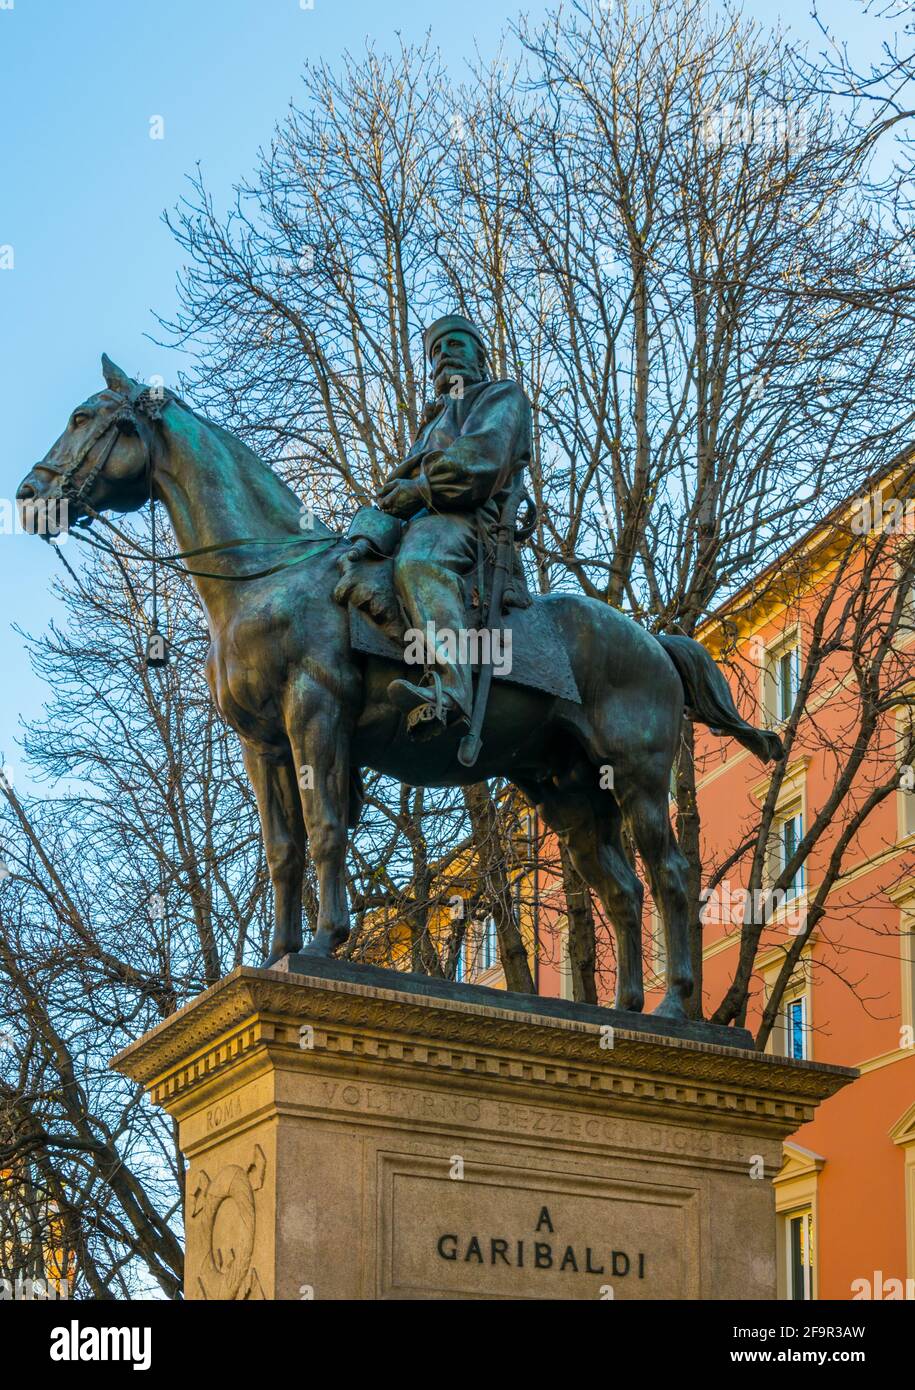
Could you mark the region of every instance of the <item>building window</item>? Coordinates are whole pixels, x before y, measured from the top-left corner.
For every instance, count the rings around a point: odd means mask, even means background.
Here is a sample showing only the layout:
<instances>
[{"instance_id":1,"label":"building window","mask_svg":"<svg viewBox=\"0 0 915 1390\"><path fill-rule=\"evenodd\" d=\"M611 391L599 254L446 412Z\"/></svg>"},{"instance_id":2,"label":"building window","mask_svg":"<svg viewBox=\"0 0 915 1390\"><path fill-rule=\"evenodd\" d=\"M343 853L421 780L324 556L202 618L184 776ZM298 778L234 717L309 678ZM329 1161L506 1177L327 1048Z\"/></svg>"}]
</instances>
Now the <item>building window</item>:
<instances>
[{"instance_id":1,"label":"building window","mask_svg":"<svg viewBox=\"0 0 915 1390\"><path fill-rule=\"evenodd\" d=\"M781 872L785 869L796 853L799 844L803 838L803 815L799 812L784 820L780 826ZM801 864L790 882L786 887L786 897L791 898L798 896L804 889L804 865Z\"/></svg>"},{"instance_id":2,"label":"building window","mask_svg":"<svg viewBox=\"0 0 915 1390\"><path fill-rule=\"evenodd\" d=\"M809 1209L790 1213L785 1217L787 1226L788 1286L789 1299L796 1301L809 1301L813 1299L814 1277L813 1211Z\"/></svg>"},{"instance_id":3,"label":"building window","mask_svg":"<svg viewBox=\"0 0 915 1390\"><path fill-rule=\"evenodd\" d=\"M465 978L465 952L464 942L462 941L456 955L454 969L454 978L455 982L464 982Z\"/></svg>"},{"instance_id":4,"label":"building window","mask_svg":"<svg viewBox=\"0 0 915 1390\"><path fill-rule=\"evenodd\" d=\"M561 999L572 1000L574 994L571 964L569 950L569 939L568 926L564 925L561 930L560 936L559 967L559 990Z\"/></svg>"},{"instance_id":5,"label":"building window","mask_svg":"<svg viewBox=\"0 0 915 1390\"><path fill-rule=\"evenodd\" d=\"M915 1282L915 1103L902 1114L888 1132L893 1143L902 1149L904 1166L903 1178L905 1207L906 1244L906 1278Z\"/></svg>"},{"instance_id":6,"label":"building window","mask_svg":"<svg viewBox=\"0 0 915 1390\"><path fill-rule=\"evenodd\" d=\"M901 994L901 1027L908 1030L908 1036L915 1039L915 915L909 910L905 910L900 913L900 934Z\"/></svg>"},{"instance_id":7,"label":"building window","mask_svg":"<svg viewBox=\"0 0 915 1390\"><path fill-rule=\"evenodd\" d=\"M785 1007L785 1030L786 1056L796 1060L805 1060L808 1056L807 1038L808 1034L806 999L803 995L789 1001Z\"/></svg>"},{"instance_id":8,"label":"building window","mask_svg":"<svg viewBox=\"0 0 915 1390\"><path fill-rule=\"evenodd\" d=\"M497 962L497 938L495 918L490 914L484 921L481 935L479 965L481 971L490 970Z\"/></svg>"},{"instance_id":9,"label":"building window","mask_svg":"<svg viewBox=\"0 0 915 1390\"><path fill-rule=\"evenodd\" d=\"M800 645L795 637L790 644L782 644L767 653L764 678L764 714L770 727L785 723L790 717L798 694L800 682Z\"/></svg>"},{"instance_id":10,"label":"building window","mask_svg":"<svg viewBox=\"0 0 915 1390\"><path fill-rule=\"evenodd\" d=\"M774 825L769 867L770 879L773 884L778 881L793 858L804 835L803 813L798 810L782 816ZM805 866L802 862L790 881L784 885L785 901L794 900L803 893L805 885Z\"/></svg>"},{"instance_id":11,"label":"building window","mask_svg":"<svg viewBox=\"0 0 915 1390\"><path fill-rule=\"evenodd\" d=\"M899 795L901 800L900 813L900 826L902 838L906 838L915 835L915 785L909 786L909 782L915 780L907 767L902 767L900 775L900 788Z\"/></svg>"},{"instance_id":12,"label":"building window","mask_svg":"<svg viewBox=\"0 0 915 1390\"><path fill-rule=\"evenodd\" d=\"M915 835L915 757L913 757L913 745L915 733L911 713L907 712L899 718L897 725L898 758L899 766L898 792L899 804L899 827L900 839Z\"/></svg>"},{"instance_id":13,"label":"building window","mask_svg":"<svg viewBox=\"0 0 915 1390\"><path fill-rule=\"evenodd\" d=\"M906 590L902 611L900 617L899 630L903 633L915 630L915 577L910 577ZM898 569L900 588L905 581L905 573L900 565Z\"/></svg>"},{"instance_id":14,"label":"building window","mask_svg":"<svg viewBox=\"0 0 915 1390\"><path fill-rule=\"evenodd\" d=\"M782 1003L777 1024L772 1033L772 1050L786 1057L796 1060L811 1060L811 1026L809 1002L809 996L806 989L795 989Z\"/></svg>"},{"instance_id":15,"label":"building window","mask_svg":"<svg viewBox=\"0 0 915 1390\"><path fill-rule=\"evenodd\" d=\"M809 969L809 961L799 965L796 977L788 984L766 1047L770 1053L796 1060L812 1060L812 1020ZM777 971L777 963L773 963L770 976L766 981L767 995L774 984Z\"/></svg>"},{"instance_id":16,"label":"building window","mask_svg":"<svg viewBox=\"0 0 915 1390\"><path fill-rule=\"evenodd\" d=\"M661 917L657 908L653 908L651 915L651 925L650 932L651 950L650 967L657 983L661 984L666 980L667 970L667 948L666 935Z\"/></svg>"},{"instance_id":17,"label":"building window","mask_svg":"<svg viewBox=\"0 0 915 1390\"><path fill-rule=\"evenodd\" d=\"M800 655L799 648L793 646L789 651L783 653L778 657L775 676L777 717L782 721L787 721L791 715L798 692L800 679Z\"/></svg>"}]
</instances>

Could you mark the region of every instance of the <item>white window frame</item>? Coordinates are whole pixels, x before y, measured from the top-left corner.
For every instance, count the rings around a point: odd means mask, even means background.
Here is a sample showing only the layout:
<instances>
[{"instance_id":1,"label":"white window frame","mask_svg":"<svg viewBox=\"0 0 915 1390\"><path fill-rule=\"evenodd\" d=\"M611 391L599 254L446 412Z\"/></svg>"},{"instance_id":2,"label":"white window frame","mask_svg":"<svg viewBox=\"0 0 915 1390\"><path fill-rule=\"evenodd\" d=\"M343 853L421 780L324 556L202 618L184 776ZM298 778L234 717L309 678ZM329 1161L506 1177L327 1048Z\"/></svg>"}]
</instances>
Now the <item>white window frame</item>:
<instances>
[{"instance_id":1,"label":"white window frame","mask_svg":"<svg viewBox=\"0 0 915 1390\"><path fill-rule=\"evenodd\" d=\"M780 1005L776 1022L770 1035L770 1044L766 1051L788 1059L809 1061L813 1059L812 998L809 964L806 960L799 963L797 976L787 988ZM803 1056L795 1059L791 1052L791 1007L800 1002L803 1011L802 1034ZM803 979L799 974L803 970Z\"/></svg>"},{"instance_id":2,"label":"white window frame","mask_svg":"<svg viewBox=\"0 0 915 1390\"><path fill-rule=\"evenodd\" d=\"M796 701L801 675L801 641L800 626L797 625L766 649L763 665L761 701L765 725L770 728L779 728L787 722ZM788 658L788 688L786 696L783 678L784 662Z\"/></svg>"},{"instance_id":3,"label":"white window frame","mask_svg":"<svg viewBox=\"0 0 915 1390\"><path fill-rule=\"evenodd\" d=\"M785 1048L785 1056L793 1060L809 1060L809 1008L807 995L805 990L783 1002L783 1024ZM800 1029L801 1051L800 1055L795 1054L792 1049L794 1030L794 1012L799 1008L801 1016Z\"/></svg>"},{"instance_id":4,"label":"white window frame","mask_svg":"<svg viewBox=\"0 0 915 1390\"><path fill-rule=\"evenodd\" d=\"M480 935L480 950L478 972L484 973L496 967L499 963L497 930L494 916L490 912L483 920ZM491 955L491 959L486 958Z\"/></svg>"},{"instance_id":5,"label":"white window frame","mask_svg":"<svg viewBox=\"0 0 915 1390\"><path fill-rule=\"evenodd\" d=\"M778 1012L766 1045L766 1052L773 1056L790 1057L789 1010L792 1004L802 997L804 1018L803 1026L804 1052L803 1060L814 1060L814 1038L813 961L806 945L781 999ZM757 965L757 971L763 982L766 1003L770 1000L772 991L785 961L784 950L780 947L771 950Z\"/></svg>"},{"instance_id":6,"label":"white window frame","mask_svg":"<svg viewBox=\"0 0 915 1390\"><path fill-rule=\"evenodd\" d=\"M904 641L915 632L915 581L912 582L905 597L897 631L897 639L900 638ZM896 587L902 587L902 567L897 560L895 568L896 574Z\"/></svg>"},{"instance_id":7,"label":"white window frame","mask_svg":"<svg viewBox=\"0 0 915 1390\"><path fill-rule=\"evenodd\" d=\"M565 1000L573 1000L573 981L569 945L569 932L568 923L566 920L559 928L559 997Z\"/></svg>"},{"instance_id":8,"label":"white window frame","mask_svg":"<svg viewBox=\"0 0 915 1390\"><path fill-rule=\"evenodd\" d=\"M658 987L663 986L666 980L667 972L667 959L666 942L663 922L657 906L653 905L650 916L650 947L649 966L654 979L653 983Z\"/></svg>"},{"instance_id":9,"label":"white window frame","mask_svg":"<svg viewBox=\"0 0 915 1390\"><path fill-rule=\"evenodd\" d=\"M778 853L780 861L779 876L793 856L805 833L803 809L799 806L794 811L779 818L778 823ZM803 894L806 888L805 863L801 863L792 882L784 889L786 901L792 901ZM794 825L794 849L788 850L785 832L789 825Z\"/></svg>"},{"instance_id":10,"label":"white window frame","mask_svg":"<svg viewBox=\"0 0 915 1390\"><path fill-rule=\"evenodd\" d=\"M801 1219L807 1253L807 1259L803 1266L804 1271L805 1301L813 1301L816 1295L815 1216L813 1205L808 1205L784 1212L782 1216L785 1229L786 1281L787 1296L789 1301L801 1301L793 1299L793 1262L792 1223Z\"/></svg>"},{"instance_id":11,"label":"white window frame","mask_svg":"<svg viewBox=\"0 0 915 1390\"><path fill-rule=\"evenodd\" d=\"M896 720L896 758L900 776L896 797L897 801L897 826L899 842L906 841L915 835L915 789L907 791L903 784L904 754L907 750L909 742L909 720L915 728L915 710L910 711L903 709L898 712Z\"/></svg>"},{"instance_id":12,"label":"white window frame","mask_svg":"<svg viewBox=\"0 0 915 1390\"><path fill-rule=\"evenodd\" d=\"M900 1026L915 1029L915 901L911 899L899 906L899 941L901 982L900 999Z\"/></svg>"},{"instance_id":13,"label":"white window frame","mask_svg":"<svg viewBox=\"0 0 915 1390\"><path fill-rule=\"evenodd\" d=\"M812 1263L810 1282L812 1300L818 1299L819 1245L819 1210L818 1191L819 1177L826 1163L824 1156L786 1140L783 1144L783 1160L781 1169L773 1180L777 1218L778 1300L789 1300L791 1295L791 1233L790 1220L802 1214L806 1209L812 1213Z\"/></svg>"},{"instance_id":14,"label":"white window frame","mask_svg":"<svg viewBox=\"0 0 915 1390\"><path fill-rule=\"evenodd\" d=\"M803 840L805 832L804 806L802 801L791 802L784 810L776 810L770 834L770 844L767 867L767 874L770 886L774 886L793 856L794 850L789 853L786 844L786 827L796 822L794 848ZM785 904L803 897L806 891L806 862L802 862L793 879L783 890Z\"/></svg>"}]
</instances>

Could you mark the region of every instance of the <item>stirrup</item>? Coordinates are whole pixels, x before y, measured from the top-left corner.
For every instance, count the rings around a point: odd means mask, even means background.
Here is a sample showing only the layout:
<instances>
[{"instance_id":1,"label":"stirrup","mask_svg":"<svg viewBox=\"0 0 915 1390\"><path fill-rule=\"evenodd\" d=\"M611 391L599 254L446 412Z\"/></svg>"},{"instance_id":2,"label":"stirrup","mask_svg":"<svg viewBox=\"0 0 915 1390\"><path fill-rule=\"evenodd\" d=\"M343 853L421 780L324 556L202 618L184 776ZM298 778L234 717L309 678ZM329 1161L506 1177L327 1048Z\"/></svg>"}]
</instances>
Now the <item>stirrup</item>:
<instances>
[{"instance_id":1,"label":"stirrup","mask_svg":"<svg viewBox=\"0 0 915 1390\"><path fill-rule=\"evenodd\" d=\"M444 693L441 678L437 672L431 670L427 675L431 675L434 693L434 698L426 700L416 706L406 715L406 728L410 733L419 725L438 721L444 729L447 723L444 701Z\"/></svg>"}]
</instances>

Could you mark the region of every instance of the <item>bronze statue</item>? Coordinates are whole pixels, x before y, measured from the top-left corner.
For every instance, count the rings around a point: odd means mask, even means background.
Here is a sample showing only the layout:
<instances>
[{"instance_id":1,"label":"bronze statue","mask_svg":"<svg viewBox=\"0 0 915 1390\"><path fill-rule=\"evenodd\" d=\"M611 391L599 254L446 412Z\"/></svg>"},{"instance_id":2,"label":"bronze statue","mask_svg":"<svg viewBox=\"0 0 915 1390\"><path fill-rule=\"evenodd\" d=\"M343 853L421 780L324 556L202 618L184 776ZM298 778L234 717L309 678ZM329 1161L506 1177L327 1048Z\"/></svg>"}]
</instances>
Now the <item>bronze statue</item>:
<instances>
[{"instance_id":1,"label":"bronze statue","mask_svg":"<svg viewBox=\"0 0 915 1390\"><path fill-rule=\"evenodd\" d=\"M436 404L404 462L396 468L377 499L380 509L408 523L395 555L394 576L397 596L416 630L451 633L465 628L465 578L478 563L480 549L489 546L493 529L513 490L520 490L531 452L531 409L523 389L512 381L489 381L484 340L475 325L459 315L447 315L430 326L423 337L436 391ZM398 676L389 686L389 698L407 713L408 730L435 721L431 733L470 717L473 694L471 664L466 658L450 661L438 649L429 653L432 680L420 685ZM433 677L440 666L440 695Z\"/></svg>"},{"instance_id":2,"label":"bronze statue","mask_svg":"<svg viewBox=\"0 0 915 1390\"><path fill-rule=\"evenodd\" d=\"M686 863L670 830L668 784L684 711L767 759L781 755L779 739L741 719L723 677L703 646L684 636L653 636L615 609L579 595L555 593L528 602L516 567L491 555L474 569L470 553L489 549L493 527L507 535L529 447L529 407L514 383L486 381L481 339L473 326L436 324L430 345L439 399L435 414L379 497L384 512L365 508L346 539L317 522L303 535L301 502L243 443L194 412L172 392L151 393L103 357L106 389L78 406L46 458L29 472L17 494L23 522L53 497L68 497L70 525L141 508L152 495L165 505L181 550L165 563L189 562L212 634L206 673L217 708L238 734L257 800L275 897L275 933L267 966L302 947L302 884L306 837L319 882L319 917L309 953L332 955L350 933L344 874L348 835L361 810L361 767L368 766L413 785L460 785L500 775L515 782L568 847L580 873L597 893L615 927L618 959L617 1008L642 1010L642 888L621 841L625 825L645 864L667 939L667 991L658 1013L680 1019L692 989L687 927ZM477 683L489 700L473 703L481 741L460 761L471 699L471 663L431 660L421 679L403 662L401 599L409 617L458 626L472 614L513 627L516 660L500 675L486 662ZM474 573L492 597L514 587L515 607L505 616L475 593ZM404 518L409 520L396 571L391 570ZM410 713L432 706L434 716L407 724ZM435 736L423 742L417 723L433 725Z\"/></svg>"}]
</instances>

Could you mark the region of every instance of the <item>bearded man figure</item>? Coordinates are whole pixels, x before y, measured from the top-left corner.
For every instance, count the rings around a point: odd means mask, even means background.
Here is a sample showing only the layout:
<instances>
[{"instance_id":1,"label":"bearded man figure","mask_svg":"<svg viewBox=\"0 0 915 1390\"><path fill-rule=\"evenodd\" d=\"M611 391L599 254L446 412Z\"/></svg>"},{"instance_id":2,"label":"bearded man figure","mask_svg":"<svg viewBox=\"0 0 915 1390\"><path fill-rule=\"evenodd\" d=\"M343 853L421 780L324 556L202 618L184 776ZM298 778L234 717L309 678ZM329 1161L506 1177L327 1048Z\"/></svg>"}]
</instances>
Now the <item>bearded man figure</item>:
<instances>
[{"instance_id":1,"label":"bearded man figure","mask_svg":"<svg viewBox=\"0 0 915 1390\"><path fill-rule=\"evenodd\" d=\"M394 470L377 497L377 507L406 523L394 566L395 587L406 615L419 632L433 631L442 641L426 652L428 677L423 683L397 678L388 687L389 698L408 715L408 727L416 734L428 736L469 717L472 703L472 667L457 636L465 629L465 578L477 564L480 544L486 546L510 492L521 485L531 454L531 405L522 387L512 380L490 380L485 343L477 326L459 314L450 314L435 321L423 336L437 398L405 460Z\"/></svg>"}]
</instances>

